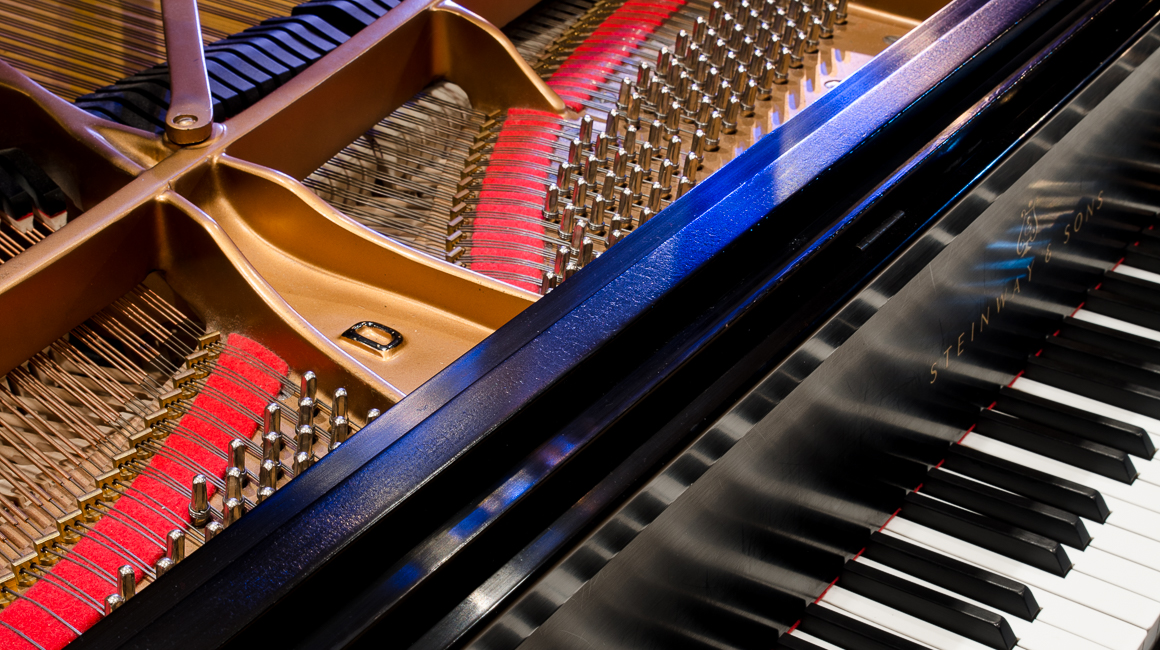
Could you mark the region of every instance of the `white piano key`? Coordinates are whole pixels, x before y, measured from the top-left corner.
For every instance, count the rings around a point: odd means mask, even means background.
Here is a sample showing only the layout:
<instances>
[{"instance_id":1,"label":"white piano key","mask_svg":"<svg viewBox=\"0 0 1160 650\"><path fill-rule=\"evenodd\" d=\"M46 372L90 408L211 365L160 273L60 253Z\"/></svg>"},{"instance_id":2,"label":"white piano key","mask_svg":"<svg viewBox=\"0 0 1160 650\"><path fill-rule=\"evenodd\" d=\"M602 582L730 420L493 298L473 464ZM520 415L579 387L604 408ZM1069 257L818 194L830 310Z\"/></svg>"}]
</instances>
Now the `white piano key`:
<instances>
[{"instance_id":1,"label":"white piano key","mask_svg":"<svg viewBox=\"0 0 1160 650\"><path fill-rule=\"evenodd\" d=\"M1127 265L1121 264L1114 269L1115 272L1128 276L1154 283L1160 285L1160 275L1156 273L1148 271ZM1160 292L1160 286L1156 288Z\"/></svg>"},{"instance_id":2,"label":"white piano key","mask_svg":"<svg viewBox=\"0 0 1160 650\"><path fill-rule=\"evenodd\" d=\"M1110 523L1102 525L1085 519L1084 523L1092 537L1088 549L1097 549L1126 559L1136 564L1160 571L1160 543ZM1081 564L1079 556L1073 557L1070 547L1067 551L1077 565ZM1114 521L1115 512L1109 518L1109 522ZM1127 521L1128 514L1120 519Z\"/></svg>"},{"instance_id":3,"label":"white piano key","mask_svg":"<svg viewBox=\"0 0 1160 650\"><path fill-rule=\"evenodd\" d=\"M912 643L934 650L932 647L913 638L899 633L884 626L873 620L865 618L855 613L837 608L822 600L817 603L818 605L840 613L852 619L867 625L890 633Z\"/></svg>"},{"instance_id":4,"label":"white piano key","mask_svg":"<svg viewBox=\"0 0 1160 650\"><path fill-rule=\"evenodd\" d=\"M842 588L834 584L819 602L876 622L888 629L901 635L915 639L938 650L989 650L988 647L950 631L894 609L888 606Z\"/></svg>"},{"instance_id":5,"label":"white piano key","mask_svg":"<svg viewBox=\"0 0 1160 650\"><path fill-rule=\"evenodd\" d=\"M1076 636L1051 625L1040 618L1029 621L996 609L953 591L926 581L896 569L860 556L856 561L860 562L884 572L897 576L938 592L954 597L988 611L1001 615L1010 625L1018 640L1017 646L1026 650L1099 650L1102 646Z\"/></svg>"},{"instance_id":6,"label":"white piano key","mask_svg":"<svg viewBox=\"0 0 1160 650\"><path fill-rule=\"evenodd\" d=\"M1155 512L1160 512L1160 486L1138 480L1132 484L1121 483L1108 478L1009 444L972 432L964 437L961 442L964 446L1072 481L1098 490L1106 496L1111 496Z\"/></svg>"},{"instance_id":7,"label":"white piano key","mask_svg":"<svg viewBox=\"0 0 1160 650\"><path fill-rule=\"evenodd\" d=\"M1012 383L1011 387L1048 400L1078 408L1100 415L1143 428L1152 439L1154 444L1160 447L1160 420L1067 391L1020 376Z\"/></svg>"},{"instance_id":8,"label":"white piano key","mask_svg":"<svg viewBox=\"0 0 1160 650\"><path fill-rule=\"evenodd\" d=\"M790 635L812 644L823 650L847 650L845 649L796 629L790 633Z\"/></svg>"},{"instance_id":9,"label":"white piano key","mask_svg":"<svg viewBox=\"0 0 1160 650\"><path fill-rule=\"evenodd\" d=\"M1073 314L1073 318L1144 338L1160 342L1160 331L1155 330L1087 310L1082 309Z\"/></svg>"},{"instance_id":10,"label":"white piano key","mask_svg":"<svg viewBox=\"0 0 1160 650\"><path fill-rule=\"evenodd\" d=\"M1117 576L1116 585L1160 603L1160 571L1149 568L1132 561L1096 548L1088 547L1083 568L1073 569L1101 578L1112 575Z\"/></svg>"},{"instance_id":11,"label":"white piano key","mask_svg":"<svg viewBox=\"0 0 1160 650\"><path fill-rule=\"evenodd\" d=\"M1071 633L1110 648L1136 650L1142 647L1148 635L1146 629L1122 619L1130 610L1132 619L1138 614L1130 601L1138 600L1140 596L1072 570L1066 578L1059 577L900 517L894 517L884 529L918 544L1032 586L1037 600L1043 609L1037 618ZM1154 620L1144 623L1148 630L1155 626ZM1132 598L1120 598L1125 592Z\"/></svg>"},{"instance_id":12,"label":"white piano key","mask_svg":"<svg viewBox=\"0 0 1160 650\"><path fill-rule=\"evenodd\" d=\"M1160 542L1160 513L1155 512L1126 502L1109 495L1103 495L1104 499L1110 510L1110 514L1105 525L1112 526L1125 529L1147 538Z\"/></svg>"}]
</instances>

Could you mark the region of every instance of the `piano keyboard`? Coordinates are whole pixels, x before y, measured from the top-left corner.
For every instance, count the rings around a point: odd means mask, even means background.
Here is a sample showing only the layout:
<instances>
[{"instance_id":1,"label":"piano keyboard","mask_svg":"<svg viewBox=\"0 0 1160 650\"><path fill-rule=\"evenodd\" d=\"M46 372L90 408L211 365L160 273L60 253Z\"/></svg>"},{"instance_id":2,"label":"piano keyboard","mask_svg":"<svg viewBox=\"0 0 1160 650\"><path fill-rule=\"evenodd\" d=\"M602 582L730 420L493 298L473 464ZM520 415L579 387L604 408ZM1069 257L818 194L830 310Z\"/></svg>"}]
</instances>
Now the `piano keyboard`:
<instances>
[{"instance_id":1,"label":"piano keyboard","mask_svg":"<svg viewBox=\"0 0 1160 650\"><path fill-rule=\"evenodd\" d=\"M1044 347L1029 357L1027 368L995 395L995 400L898 509L778 644L799 650L862 650L870 648L960 650L1031 650L1084 649L1147 650L1155 645L1160 626L1160 459L1153 459L1160 436L1160 366L1155 363L1160 345L1160 274L1120 262L1088 294L1088 299L1045 340ZM1155 259L1137 246L1132 248L1136 259Z\"/></svg>"},{"instance_id":2,"label":"piano keyboard","mask_svg":"<svg viewBox=\"0 0 1160 650\"><path fill-rule=\"evenodd\" d=\"M0 3L0 54L4 60L62 98L71 100L163 61L165 50L161 27L161 4L159 0L6 0ZM210 43L226 37L269 17L288 14L296 3L285 0L248 0L244 3L222 0L203 0L199 4L205 42Z\"/></svg>"}]
</instances>

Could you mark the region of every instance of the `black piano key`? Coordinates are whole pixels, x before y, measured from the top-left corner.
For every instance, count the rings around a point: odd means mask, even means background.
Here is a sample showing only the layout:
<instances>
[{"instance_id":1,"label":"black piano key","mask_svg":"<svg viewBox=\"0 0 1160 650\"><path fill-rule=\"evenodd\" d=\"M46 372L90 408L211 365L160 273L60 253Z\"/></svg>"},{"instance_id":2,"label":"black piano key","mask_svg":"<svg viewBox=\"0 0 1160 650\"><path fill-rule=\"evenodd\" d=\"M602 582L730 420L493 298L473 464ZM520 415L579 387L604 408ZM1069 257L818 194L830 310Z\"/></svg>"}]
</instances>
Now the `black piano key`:
<instances>
[{"instance_id":1,"label":"black piano key","mask_svg":"<svg viewBox=\"0 0 1160 650\"><path fill-rule=\"evenodd\" d=\"M17 179L36 205L41 211L50 216L63 212L67 209L66 199L62 190L32 159L27 153L19 149L0 150L0 167Z\"/></svg>"},{"instance_id":2,"label":"black piano key","mask_svg":"<svg viewBox=\"0 0 1160 650\"><path fill-rule=\"evenodd\" d=\"M953 445L942 466L948 469L1100 523L1105 522L1110 512L1101 494L1095 489L960 445Z\"/></svg>"},{"instance_id":3,"label":"black piano key","mask_svg":"<svg viewBox=\"0 0 1160 650\"><path fill-rule=\"evenodd\" d=\"M943 628L997 650L1012 650L1017 640L1008 622L1000 615L897 576L854 561L847 564L838 582L846 589L936 626Z\"/></svg>"},{"instance_id":4,"label":"black piano key","mask_svg":"<svg viewBox=\"0 0 1160 650\"><path fill-rule=\"evenodd\" d=\"M241 39L230 39L219 42L218 46L206 48L206 55L228 54L275 80L278 85L284 83L292 77L295 70L305 66L305 62L292 56L293 64L289 65L284 64L277 55L271 56L263 49ZM289 53L282 50L281 55L287 57L292 57ZM270 50L276 52L275 46L270 45Z\"/></svg>"},{"instance_id":5,"label":"black piano key","mask_svg":"<svg viewBox=\"0 0 1160 650\"><path fill-rule=\"evenodd\" d=\"M1004 387L1000 391L995 410L1049 426L1149 460L1155 452L1153 441L1146 431L1141 427L1048 400L1010 387Z\"/></svg>"},{"instance_id":6,"label":"black piano key","mask_svg":"<svg viewBox=\"0 0 1160 650\"><path fill-rule=\"evenodd\" d=\"M1154 330L1160 330L1160 313L1143 303L1130 297L1119 295L1100 289L1089 290L1084 306L1085 309Z\"/></svg>"},{"instance_id":7,"label":"black piano key","mask_svg":"<svg viewBox=\"0 0 1160 650\"><path fill-rule=\"evenodd\" d=\"M782 648L786 648L790 650L823 650L815 645L789 634L782 634L778 640L778 647Z\"/></svg>"},{"instance_id":8,"label":"black piano key","mask_svg":"<svg viewBox=\"0 0 1160 650\"><path fill-rule=\"evenodd\" d=\"M229 69L254 86L260 88L259 92L272 90L279 83L274 71L268 71L252 64L231 50L221 49L206 53L207 60L213 60ZM289 73L287 69L275 63L277 71Z\"/></svg>"},{"instance_id":9,"label":"black piano key","mask_svg":"<svg viewBox=\"0 0 1160 650\"><path fill-rule=\"evenodd\" d=\"M15 219L22 219L33 212L33 200L19 183L17 179L10 176L7 172L0 170L0 204L6 214Z\"/></svg>"},{"instance_id":10,"label":"black piano key","mask_svg":"<svg viewBox=\"0 0 1160 650\"><path fill-rule=\"evenodd\" d=\"M1034 620L1040 608L1031 590L1028 586L992 572L910 543L904 540L877 531L864 551L863 556L923 580L977 601L1011 615L1027 620Z\"/></svg>"},{"instance_id":11,"label":"black piano key","mask_svg":"<svg viewBox=\"0 0 1160 650\"><path fill-rule=\"evenodd\" d=\"M367 12L353 3L346 0L321 0L308 2L296 6L291 12L292 16L309 15L317 16L348 35L352 36L371 24L377 17Z\"/></svg>"},{"instance_id":12,"label":"black piano key","mask_svg":"<svg viewBox=\"0 0 1160 650\"><path fill-rule=\"evenodd\" d=\"M934 469L923 484L922 492L967 509L1022 528L1081 550L1085 549L1091 538L1082 521L1077 515L1046 505L1019 495L1010 493L940 469Z\"/></svg>"},{"instance_id":13,"label":"black piano key","mask_svg":"<svg viewBox=\"0 0 1160 650\"><path fill-rule=\"evenodd\" d=\"M1119 378L1154 389L1160 389L1160 365L1084 342L1075 341L1060 337L1049 337L1045 342L1039 356L1068 363L1101 377Z\"/></svg>"},{"instance_id":14,"label":"black piano key","mask_svg":"<svg viewBox=\"0 0 1160 650\"><path fill-rule=\"evenodd\" d=\"M925 647L886 630L864 623L832 609L814 603L807 607L806 614L799 625L799 629L812 636L840 647L846 650L926 650Z\"/></svg>"},{"instance_id":15,"label":"black piano key","mask_svg":"<svg viewBox=\"0 0 1160 650\"><path fill-rule=\"evenodd\" d=\"M1065 318L1059 330L1061 337L1093 345L1106 350L1153 364L1160 364L1160 342L1145 338L1101 325L1073 318Z\"/></svg>"},{"instance_id":16,"label":"black piano key","mask_svg":"<svg viewBox=\"0 0 1160 650\"><path fill-rule=\"evenodd\" d=\"M901 514L905 518L1056 575L1063 576L1067 574L1072 565L1061 543L1031 532L926 496L918 493L910 493L906 498Z\"/></svg>"},{"instance_id":17,"label":"black piano key","mask_svg":"<svg viewBox=\"0 0 1160 650\"><path fill-rule=\"evenodd\" d=\"M248 42L255 43L260 39L277 45L308 64L317 60L336 47L335 43L312 34L304 25L296 25L294 30L290 29L291 24L280 26L271 26L265 27L261 25L249 28L230 38L244 39Z\"/></svg>"},{"instance_id":18,"label":"black piano key","mask_svg":"<svg viewBox=\"0 0 1160 650\"><path fill-rule=\"evenodd\" d=\"M1095 442L1030 421L992 410L981 412L975 431L981 434L1071 465L1129 484L1134 481L1138 473L1127 453Z\"/></svg>"},{"instance_id":19,"label":"black piano key","mask_svg":"<svg viewBox=\"0 0 1160 650\"><path fill-rule=\"evenodd\" d=\"M276 41L259 34L248 35L243 32L206 47L205 52L227 49L244 58L253 64L268 70L273 69L261 62L263 58L268 58L273 60L288 71L297 71L307 66L311 61L316 60L312 52L310 56L305 56L301 53L288 50ZM302 50L308 49L300 46Z\"/></svg>"},{"instance_id":20,"label":"black piano key","mask_svg":"<svg viewBox=\"0 0 1160 650\"><path fill-rule=\"evenodd\" d=\"M326 54L349 39L349 36L321 18L310 14L302 14L297 16L270 18L247 31L251 31L275 34L275 30L279 32L283 31L308 44L322 54Z\"/></svg>"},{"instance_id":21,"label":"black piano key","mask_svg":"<svg viewBox=\"0 0 1160 650\"><path fill-rule=\"evenodd\" d=\"M99 90L90 96L95 99L107 99L122 104L150 122L160 127L164 127L168 104L162 104L158 102L150 95L140 92L133 86L122 87L118 86L113 91Z\"/></svg>"},{"instance_id":22,"label":"black piano key","mask_svg":"<svg viewBox=\"0 0 1160 650\"><path fill-rule=\"evenodd\" d=\"M1160 273L1160 255L1152 254L1141 250L1137 247L1130 247L1126 253L1124 261L1127 265L1156 273Z\"/></svg>"},{"instance_id":23,"label":"black piano key","mask_svg":"<svg viewBox=\"0 0 1160 650\"><path fill-rule=\"evenodd\" d=\"M1105 274L1101 284L1100 289L1116 295L1128 297L1138 301L1154 310L1160 310L1160 287L1155 283L1111 270Z\"/></svg>"},{"instance_id":24,"label":"black piano key","mask_svg":"<svg viewBox=\"0 0 1160 650\"><path fill-rule=\"evenodd\" d=\"M99 89L90 95L86 95L85 97L113 94L123 89L131 89L157 105L168 108L171 96L169 85L163 85L154 81L139 81L127 82L121 81L116 84Z\"/></svg>"},{"instance_id":25,"label":"black piano key","mask_svg":"<svg viewBox=\"0 0 1160 650\"><path fill-rule=\"evenodd\" d=\"M1123 379L1096 376L1075 365L1055 360L1032 357L1028 359L1025 377L1102 402L1152 417L1160 417L1160 391Z\"/></svg>"},{"instance_id":26,"label":"black piano key","mask_svg":"<svg viewBox=\"0 0 1160 650\"><path fill-rule=\"evenodd\" d=\"M76 105L86 110L98 109L106 114L113 116L113 121L135 128L154 133L163 128L163 124L158 124L153 120L149 119L127 106L116 98L111 96L107 97L97 97L89 96L77 100Z\"/></svg>"}]
</instances>

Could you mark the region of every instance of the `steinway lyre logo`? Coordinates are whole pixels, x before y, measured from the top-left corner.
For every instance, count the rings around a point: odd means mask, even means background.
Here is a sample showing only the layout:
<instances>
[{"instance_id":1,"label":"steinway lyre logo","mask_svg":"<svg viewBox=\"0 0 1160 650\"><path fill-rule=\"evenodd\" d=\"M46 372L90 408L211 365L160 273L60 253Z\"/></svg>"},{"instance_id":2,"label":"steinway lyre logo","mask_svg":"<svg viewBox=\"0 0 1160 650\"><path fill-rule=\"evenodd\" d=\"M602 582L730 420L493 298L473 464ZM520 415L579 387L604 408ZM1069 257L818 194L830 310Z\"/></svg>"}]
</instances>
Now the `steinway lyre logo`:
<instances>
[{"instance_id":1,"label":"steinway lyre logo","mask_svg":"<svg viewBox=\"0 0 1160 650\"><path fill-rule=\"evenodd\" d=\"M1039 232L1039 222L1035 207L1036 201L1033 199L1021 213L1020 218L1020 230L1016 244L1016 251L1019 257L1024 257L1029 251Z\"/></svg>"}]
</instances>

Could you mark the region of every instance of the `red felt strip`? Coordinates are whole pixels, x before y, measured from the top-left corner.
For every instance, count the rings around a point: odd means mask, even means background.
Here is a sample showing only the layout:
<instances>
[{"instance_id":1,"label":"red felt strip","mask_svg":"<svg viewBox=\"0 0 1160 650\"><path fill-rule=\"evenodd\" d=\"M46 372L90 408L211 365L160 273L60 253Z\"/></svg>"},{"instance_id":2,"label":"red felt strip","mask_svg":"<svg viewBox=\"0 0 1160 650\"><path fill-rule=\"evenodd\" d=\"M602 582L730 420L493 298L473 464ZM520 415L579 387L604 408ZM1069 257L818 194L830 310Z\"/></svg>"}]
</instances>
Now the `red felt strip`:
<instances>
[{"instance_id":1,"label":"red felt strip","mask_svg":"<svg viewBox=\"0 0 1160 650\"><path fill-rule=\"evenodd\" d=\"M96 531L80 541L67 555L77 560L63 560L54 567L49 578L42 579L0 613L0 649L35 648L8 627L14 628L47 650L59 650L76 637L74 632L44 608L83 633L102 617L95 608L118 589L110 578L122 565L144 563L151 567L165 554L162 539L173 528L189 528L188 498L149 474L141 474L112 507L113 513L104 517L91 527ZM222 424L240 436L251 438L257 427L253 419L280 389L280 379L288 374L288 365L261 345L245 337L230 335L217 367L207 381L207 388L195 398L193 410L179 421L178 432L166 439L161 447L173 453L156 455L149 463L152 470L187 486L197 472L225 477L226 461L193 440L198 439L224 452L235 435L221 429ZM134 566L138 581L145 575L139 566ZM195 411L213 415L203 420ZM225 397L238 406L225 403Z\"/></svg>"},{"instance_id":2,"label":"red felt strip","mask_svg":"<svg viewBox=\"0 0 1160 650\"><path fill-rule=\"evenodd\" d=\"M502 258L522 260L538 265L543 262L542 255L536 252L542 248L539 205L509 205L498 200L530 201L528 194L517 190L533 189L540 193L549 182L549 174L543 170L552 166L548 154L563 128L558 117L552 114L512 108L494 146L491 160L524 165L519 171L540 181L503 178L491 173L502 168L490 166L484 180L474 225L472 256L478 258ZM613 76L612 68L621 63L652 33L685 4L685 0L630 0L609 16L561 65L548 83L565 101L569 109L580 113L584 108L583 103L591 100L598 86ZM526 265L488 260L471 262L471 269L485 273L514 274L528 279L511 283L522 288L537 292L540 284L540 272ZM515 128L533 124L537 128L530 135L542 140L542 146L529 141L529 129ZM530 246L527 251L509 249L513 245ZM515 171L506 163L502 169L506 172ZM531 220L527 221L505 217L504 214Z\"/></svg>"}]
</instances>

